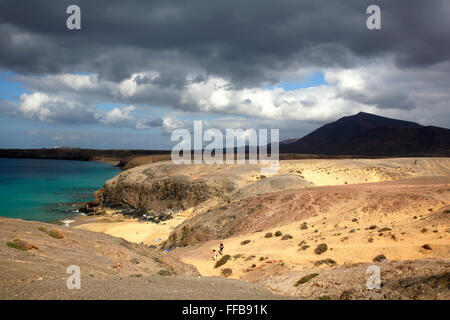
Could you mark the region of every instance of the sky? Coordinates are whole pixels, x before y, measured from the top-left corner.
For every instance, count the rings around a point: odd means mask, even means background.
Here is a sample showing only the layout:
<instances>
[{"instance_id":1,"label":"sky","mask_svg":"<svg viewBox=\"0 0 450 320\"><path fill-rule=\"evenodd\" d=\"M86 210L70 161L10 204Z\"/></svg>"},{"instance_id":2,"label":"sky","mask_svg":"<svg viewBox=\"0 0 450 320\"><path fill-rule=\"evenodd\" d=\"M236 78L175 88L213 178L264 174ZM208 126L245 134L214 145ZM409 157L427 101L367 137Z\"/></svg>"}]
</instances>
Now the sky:
<instances>
[{"instance_id":1,"label":"sky","mask_svg":"<svg viewBox=\"0 0 450 320\"><path fill-rule=\"evenodd\" d=\"M280 140L301 137L324 124L362 111L423 124L449 128L450 70L450 0L340 0L260 0L132 1L0 0L0 148L35 148L61 146L107 149L170 149L176 143L171 141L171 133L178 128L193 129L193 120L203 120L203 128L240 129L280 128ZM81 10L81 30L69 30L66 26L67 6L77 4ZM366 25L368 6L374 4L381 8L381 30L369 30Z\"/></svg>"}]
</instances>

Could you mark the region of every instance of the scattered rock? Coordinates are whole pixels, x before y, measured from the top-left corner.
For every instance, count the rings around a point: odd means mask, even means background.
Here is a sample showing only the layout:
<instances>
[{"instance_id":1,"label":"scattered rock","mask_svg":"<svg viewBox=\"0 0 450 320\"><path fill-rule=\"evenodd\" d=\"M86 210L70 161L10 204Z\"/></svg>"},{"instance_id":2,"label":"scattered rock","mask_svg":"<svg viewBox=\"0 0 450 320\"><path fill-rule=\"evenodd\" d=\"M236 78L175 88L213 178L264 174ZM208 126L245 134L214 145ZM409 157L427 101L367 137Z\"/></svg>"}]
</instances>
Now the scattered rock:
<instances>
[{"instance_id":1,"label":"scattered rock","mask_svg":"<svg viewBox=\"0 0 450 320\"><path fill-rule=\"evenodd\" d=\"M282 232L280 231L276 231L274 235L276 236L274 237L278 237L282 235Z\"/></svg>"},{"instance_id":2,"label":"scattered rock","mask_svg":"<svg viewBox=\"0 0 450 320\"><path fill-rule=\"evenodd\" d=\"M265 238L269 238L273 237L273 233L269 232L265 234Z\"/></svg>"},{"instance_id":3,"label":"scattered rock","mask_svg":"<svg viewBox=\"0 0 450 320\"><path fill-rule=\"evenodd\" d=\"M243 240L245 241L241 241L240 244L243 245L249 244L251 241L252 240Z\"/></svg>"}]
</instances>

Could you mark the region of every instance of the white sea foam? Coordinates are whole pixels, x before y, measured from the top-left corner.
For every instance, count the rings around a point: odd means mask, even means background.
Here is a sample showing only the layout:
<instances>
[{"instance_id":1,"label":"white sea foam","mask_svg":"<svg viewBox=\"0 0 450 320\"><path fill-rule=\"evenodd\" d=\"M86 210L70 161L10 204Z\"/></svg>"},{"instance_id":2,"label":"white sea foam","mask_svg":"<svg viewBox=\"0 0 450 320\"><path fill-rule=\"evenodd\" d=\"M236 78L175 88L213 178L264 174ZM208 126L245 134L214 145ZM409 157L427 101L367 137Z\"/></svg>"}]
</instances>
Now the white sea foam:
<instances>
[{"instance_id":1,"label":"white sea foam","mask_svg":"<svg viewBox=\"0 0 450 320\"><path fill-rule=\"evenodd\" d=\"M60 221L67 227L70 227L70 223L74 222L76 220L71 220L65 219Z\"/></svg>"}]
</instances>

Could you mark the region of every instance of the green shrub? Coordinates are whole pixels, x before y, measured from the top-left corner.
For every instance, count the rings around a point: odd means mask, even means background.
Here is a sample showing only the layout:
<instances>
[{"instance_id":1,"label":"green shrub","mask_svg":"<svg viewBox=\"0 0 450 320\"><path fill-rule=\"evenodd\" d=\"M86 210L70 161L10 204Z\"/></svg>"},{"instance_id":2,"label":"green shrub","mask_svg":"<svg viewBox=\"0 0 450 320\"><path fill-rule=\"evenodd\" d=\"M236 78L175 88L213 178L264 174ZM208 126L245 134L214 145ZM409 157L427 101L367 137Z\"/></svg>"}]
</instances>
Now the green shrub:
<instances>
[{"instance_id":1,"label":"green shrub","mask_svg":"<svg viewBox=\"0 0 450 320\"><path fill-rule=\"evenodd\" d=\"M37 229L42 232L47 233L47 231L45 227L42 226Z\"/></svg>"},{"instance_id":2,"label":"green shrub","mask_svg":"<svg viewBox=\"0 0 450 320\"><path fill-rule=\"evenodd\" d=\"M158 275L163 276L170 276L172 274L169 270L163 269L162 269L158 271Z\"/></svg>"},{"instance_id":3,"label":"green shrub","mask_svg":"<svg viewBox=\"0 0 450 320\"><path fill-rule=\"evenodd\" d=\"M294 284L295 288L296 287L300 285L306 283L312 279L320 275L317 273L312 273L314 274L310 274L303 277Z\"/></svg>"},{"instance_id":4,"label":"green shrub","mask_svg":"<svg viewBox=\"0 0 450 320\"><path fill-rule=\"evenodd\" d=\"M321 260L315 262L315 266L319 266L323 264L326 264L330 266L333 266L337 264L335 261L329 258Z\"/></svg>"},{"instance_id":5,"label":"green shrub","mask_svg":"<svg viewBox=\"0 0 450 320\"><path fill-rule=\"evenodd\" d=\"M282 232L280 231L276 231L274 235L276 236L274 237L278 237L282 235Z\"/></svg>"}]
</instances>

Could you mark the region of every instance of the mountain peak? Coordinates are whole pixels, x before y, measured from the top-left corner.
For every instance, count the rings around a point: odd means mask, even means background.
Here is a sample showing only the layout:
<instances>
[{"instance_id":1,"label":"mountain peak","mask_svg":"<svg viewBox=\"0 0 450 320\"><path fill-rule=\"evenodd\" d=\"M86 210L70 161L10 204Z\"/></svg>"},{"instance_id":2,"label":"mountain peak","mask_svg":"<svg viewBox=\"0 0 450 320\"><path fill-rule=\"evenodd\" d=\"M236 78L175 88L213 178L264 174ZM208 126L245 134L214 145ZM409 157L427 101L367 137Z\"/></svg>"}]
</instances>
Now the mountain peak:
<instances>
[{"instance_id":1,"label":"mountain peak","mask_svg":"<svg viewBox=\"0 0 450 320\"><path fill-rule=\"evenodd\" d=\"M434 131L417 123L384 117L366 112L359 112L358 114L343 117L334 122L326 124L302 138L290 143L283 144L281 152L296 153L332 154L375 155L382 155L393 154L397 152L404 155L409 154L419 154L425 151L429 154L437 153L441 154L445 154L450 151L450 141L449 141L450 130L446 129L438 128ZM386 150L389 144L391 150Z\"/></svg>"}]
</instances>

